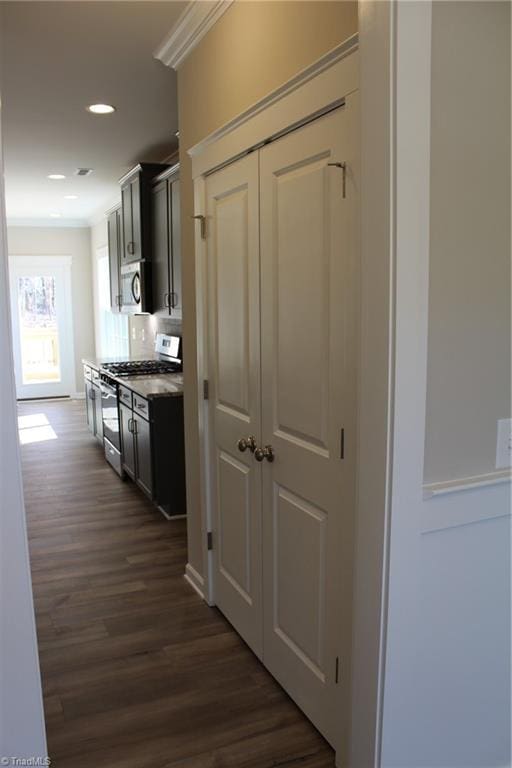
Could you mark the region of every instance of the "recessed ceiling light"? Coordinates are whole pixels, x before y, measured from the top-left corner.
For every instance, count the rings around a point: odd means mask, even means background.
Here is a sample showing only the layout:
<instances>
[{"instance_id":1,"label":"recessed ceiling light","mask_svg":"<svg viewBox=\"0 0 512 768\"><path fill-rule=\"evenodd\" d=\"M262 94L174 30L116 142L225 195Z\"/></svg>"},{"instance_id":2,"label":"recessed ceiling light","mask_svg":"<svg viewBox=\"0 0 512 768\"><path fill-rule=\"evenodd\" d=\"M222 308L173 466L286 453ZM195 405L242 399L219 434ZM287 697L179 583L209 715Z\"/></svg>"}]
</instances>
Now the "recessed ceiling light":
<instances>
[{"instance_id":1,"label":"recessed ceiling light","mask_svg":"<svg viewBox=\"0 0 512 768\"><path fill-rule=\"evenodd\" d=\"M86 107L87 111L92 112L90 113L101 115L110 114L115 111L115 107L111 105L99 103L100 104L93 104Z\"/></svg>"},{"instance_id":2,"label":"recessed ceiling light","mask_svg":"<svg viewBox=\"0 0 512 768\"><path fill-rule=\"evenodd\" d=\"M48 178L52 180L61 180L66 178L65 175L57 173L53 173L48 175Z\"/></svg>"},{"instance_id":3,"label":"recessed ceiling light","mask_svg":"<svg viewBox=\"0 0 512 768\"><path fill-rule=\"evenodd\" d=\"M64 196L64 199L70 200L74 200L78 198L78 196L73 194L69 194Z\"/></svg>"},{"instance_id":4,"label":"recessed ceiling light","mask_svg":"<svg viewBox=\"0 0 512 768\"><path fill-rule=\"evenodd\" d=\"M60 218L61 216L61 214L59 213L50 213L50 217L53 218Z\"/></svg>"}]
</instances>

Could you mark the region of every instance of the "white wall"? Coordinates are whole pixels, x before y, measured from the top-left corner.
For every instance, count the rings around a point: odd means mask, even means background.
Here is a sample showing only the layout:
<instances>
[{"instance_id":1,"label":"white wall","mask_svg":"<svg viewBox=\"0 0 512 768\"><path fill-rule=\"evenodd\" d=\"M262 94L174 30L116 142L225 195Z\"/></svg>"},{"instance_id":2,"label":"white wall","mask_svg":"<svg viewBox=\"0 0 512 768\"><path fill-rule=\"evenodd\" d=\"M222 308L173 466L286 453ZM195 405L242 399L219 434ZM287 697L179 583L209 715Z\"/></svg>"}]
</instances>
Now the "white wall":
<instances>
[{"instance_id":1,"label":"white wall","mask_svg":"<svg viewBox=\"0 0 512 768\"><path fill-rule=\"evenodd\" d=\"M90 226L90 246L91 274L93 297L94 330L95 346L97 352L100 348L99 310L97 269L97 251L102 248L108 247L108 233L107 218L104 216Z\"/></svg>"},{"instance_id":2,"label":"white wall","mask_svg":"<svg viewBox=\"0 0 512 768\"><path fill-rule=\"evenodd\" d=\"M510 765L510 484L504 483L424 498L422 487L424 460L429 312L436 313L436 305L428 301L430 243L430 183L431 2L397 4L394 181L396 234L395 257L395 360L388 602L382 737L382 765L391 768L466 768ZM473 3L456 2L457 23L451 32L463 40L472 40ZM483 109L488 98L509 99L511 94L494 91L496 80L490 77L488 94L479 93L474 106ZM492 151L483 133L479 158L468 153L463 162L482 162L484 153ZM461 321L454 308L445 318L447 332ZM480 269L485 272L488 252L493 252L493 236L480 256ZM479 46L493 48L497 40L482 33ZM445 60L446 76L459 64L456 57ZM473 334L470 318L461 328L463 336ZM492 178L485 179L486 195L493 195ZM464 45L454 41L453 50L461 51ZM495 13L492 2L482 13ZM466 48L469 63L474 53L470 47ZM493 313L492 303L482 311ZM475 350L475 365L479 365L479 353ZM446 205L461 202L455 198Z\"/></svg>"},{"instance_id":3,"label":"white wall","mask_svg":"<svg viewBox=\"0 0 512 768\"><path fill-rule=\"evenodd\" d=\"M472 2L434 2L432 22L431 237L429 291L429 330L425 482L434 482L483 474L495 471L497 420L511 416L510 273L510 180L510 82L511 78L510 41L511 4L507 2L480 1Z\"/></svg>"},{"instance_id":4,"label":"white wall","mask_svg":"<svg viewBox=\"0 0 512 768\"><path fill-rule=\"evenodd\" d=\"M2 425L0 431L0 757L15 756L22 758L46 756L46 744L29 562L16 421L16 408L8 288L8 267L2 156L0 151L0 360L0 400L2 404Z\"/></svg>"},{"instance_id":5,"label":"white wall","mask_svg":"<svg viewBox=\"0 0 512 768\"><path fill-rule=\"evenodd\" d=\"M80 228L60 227L24 227L8 226L8 241L9 255L67 255L72 257L72 303L76 385L76 392L83 391L83 379L82 358L95 353L93 299L93 277L91 257L91 230L87 227Z\"/></svg>"}]
</instances>

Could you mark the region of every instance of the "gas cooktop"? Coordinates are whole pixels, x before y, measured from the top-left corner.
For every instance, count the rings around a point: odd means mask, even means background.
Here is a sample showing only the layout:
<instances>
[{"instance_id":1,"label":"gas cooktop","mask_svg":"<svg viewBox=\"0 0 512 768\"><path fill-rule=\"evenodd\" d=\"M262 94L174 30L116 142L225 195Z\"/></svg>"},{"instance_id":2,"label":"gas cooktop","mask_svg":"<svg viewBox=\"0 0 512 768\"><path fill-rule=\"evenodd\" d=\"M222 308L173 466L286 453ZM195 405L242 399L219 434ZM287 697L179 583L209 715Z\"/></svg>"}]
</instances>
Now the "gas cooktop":
<instances>
[{"instance_id":1,"label":"gas cooktop","mask_svg":"<svg viewBox=\"0 0 512 768\"><path fill-rule=\"evenodd\" d=\"M172 373L181 372L182 368L181 363L155 360L142 360L140 361L130 361L115 363L107 363L102 366L103 370L117 377L125 377L137 375L150 375Z\"/></svg>"}]
</instances>

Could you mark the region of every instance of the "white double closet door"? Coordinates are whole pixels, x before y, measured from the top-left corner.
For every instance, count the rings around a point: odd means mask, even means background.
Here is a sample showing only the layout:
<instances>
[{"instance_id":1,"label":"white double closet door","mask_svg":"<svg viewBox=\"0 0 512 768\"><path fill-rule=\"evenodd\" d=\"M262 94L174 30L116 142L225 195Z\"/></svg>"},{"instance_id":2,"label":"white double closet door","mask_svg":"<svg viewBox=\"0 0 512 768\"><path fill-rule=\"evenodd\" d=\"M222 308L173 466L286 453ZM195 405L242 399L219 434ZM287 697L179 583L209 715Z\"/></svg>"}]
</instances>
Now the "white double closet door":
<instances>
[{"instance_id":1,"label":"white double closet door","mask_svg":"<svg viewBox=\"0 0 512 768\"><path fill-rule=\"evenodd\" d=\"M347 108L340 108L294 131L207 177L208 267L211 493L213 516L215 602L265 665L331 743L338 739L342 725L340 689L349 685L355 408L354 317L356 282L354 274L356 195L350 170L356 167L356 147ZM272 447L274 461L249 448L239 451L239 440L253 437L257 448ZM342 167L330 164L347 162L346 195Z\"/></svg>"}]
</instances>

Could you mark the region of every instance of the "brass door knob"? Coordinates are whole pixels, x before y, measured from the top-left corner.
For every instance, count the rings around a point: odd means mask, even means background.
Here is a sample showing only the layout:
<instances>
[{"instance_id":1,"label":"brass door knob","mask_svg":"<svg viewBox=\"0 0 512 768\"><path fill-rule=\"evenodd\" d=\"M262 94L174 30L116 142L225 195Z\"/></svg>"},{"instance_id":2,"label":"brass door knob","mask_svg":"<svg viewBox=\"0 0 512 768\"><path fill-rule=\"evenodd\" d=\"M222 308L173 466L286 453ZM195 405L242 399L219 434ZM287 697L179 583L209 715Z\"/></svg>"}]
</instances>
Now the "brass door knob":
<instances>
[{"instance_id":1,"label":"brass door knob","mask_svg":"<svg viewBox=\"0 0 512 768\"><path fill-rule=\"evenodd\" d=\"M271 445L267 445L263 448L256 448L254 452L255 458L258 462L262 462L265 459L271 463L275 460L273 449Z\"/></svg>"},{"instance_id":2,"label":"brass door knob","mask_svg":"<svg viewBox=\"0 0 512 768\"><path fill-rule=\"evenodd\" d=\"M248 448L253 454L256 449L256 440L254 436L251 435L246 438L242 438L238 440L237 445L239 452L245 452Z\"/></svg>"}]
</instances>

